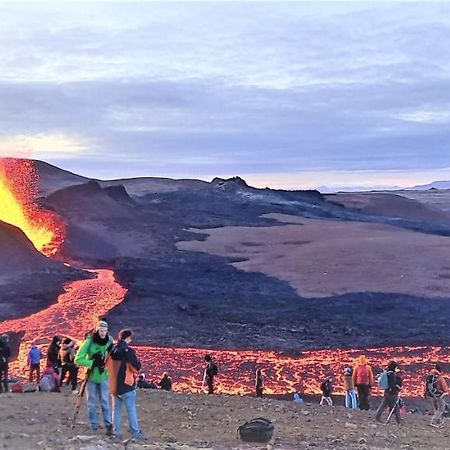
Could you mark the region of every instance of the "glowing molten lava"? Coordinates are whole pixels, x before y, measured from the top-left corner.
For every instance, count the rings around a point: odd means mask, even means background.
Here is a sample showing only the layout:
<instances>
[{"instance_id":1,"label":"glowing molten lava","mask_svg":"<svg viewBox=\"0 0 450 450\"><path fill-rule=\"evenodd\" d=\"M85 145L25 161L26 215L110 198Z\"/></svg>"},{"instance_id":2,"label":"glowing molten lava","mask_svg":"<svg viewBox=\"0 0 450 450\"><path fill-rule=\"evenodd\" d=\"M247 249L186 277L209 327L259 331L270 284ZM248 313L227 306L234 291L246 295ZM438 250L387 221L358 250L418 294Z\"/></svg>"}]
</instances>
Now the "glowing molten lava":
<instances>
[{"instance_id":1,"label":"glowing molten lava","mask_svg":"<svg viewBox=\"0 0 450 450\"><path fill-rule=\"evenodd\" d=\"M39 208L36 202L37 194L37 177L32 160L23 159L3 158L0 162L0 220L15 226L22 230L38 251L47 256L52 256L56 254L64 241L64 227L54 214Z\"/></svg>"},{"instance_id":2,"label":"glowing molten lava","mask_svg":"<svg viewBox=\"0 0 450 450\"><path fill-rule=\"evenodd\" d=\"M343 382L342 375L344 367L353 365L357 357L362 353L368 357L375 373L380 373L390 359L394 359L401 365L404 382L403 395L422 396L425 376L435 362L450 363L450 350L446 347L388 347L359 350L316 350L299 352L296 357L273 351L241 350L212 350L189 348L171 348L141 345L136 348L149 379L159 379L164 371L169 371L174 381L174 389L178 391L197 392L201 389L203 369L203 358L206 353L212 354L220 366L216 384L218 393L242 395L254 392L254 374L257 367L262 368L265 376L265 394L285 394L300 391L310 394L318 394L320 382L330 373L334 374L335 393L343 393ZM82 339L85 333L94 327L98 319L123 300L128 291L114 280L114 273L110 270L96 270L97 278L70 282L65 285L65 292L59 296L57 303L40 312L24 318L0 322L0 333L11 332L24 333L20 346L18 359L10 364L12 374L27 375L26 356L31 344L39 344L44 350L54 334ZM381 394L380 389L376 387L373 394ZM114 334L119 330L111 330Z\"/></svg>"}]
</instances>

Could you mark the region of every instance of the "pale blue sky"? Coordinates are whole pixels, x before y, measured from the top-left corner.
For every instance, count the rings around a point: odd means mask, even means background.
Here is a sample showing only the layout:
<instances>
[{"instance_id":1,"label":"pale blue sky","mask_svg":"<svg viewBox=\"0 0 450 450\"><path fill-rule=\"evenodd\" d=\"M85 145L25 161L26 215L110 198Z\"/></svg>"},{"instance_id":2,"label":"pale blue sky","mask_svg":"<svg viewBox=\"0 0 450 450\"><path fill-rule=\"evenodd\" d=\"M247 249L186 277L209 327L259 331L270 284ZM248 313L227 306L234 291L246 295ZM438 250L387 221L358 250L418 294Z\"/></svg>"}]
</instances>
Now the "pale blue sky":
<instances>
[{"instance_id":1,"label":"pale blue sky","mask_svg":"<svg viewBox=\"0 0 450 450\"><path fill-rule=\"evenodd\" d=\"M214 176L240 175L257 185L294 188L323 185L376 184L417 184L438 179L450 179L450 54L450 4L443 2L350 3L336 2L254 2L124 3L114 2L38 3L0 3L0 154L28 154L84 175L111 178L147 175L209 179Z\"/></svg>"}]
</instances>

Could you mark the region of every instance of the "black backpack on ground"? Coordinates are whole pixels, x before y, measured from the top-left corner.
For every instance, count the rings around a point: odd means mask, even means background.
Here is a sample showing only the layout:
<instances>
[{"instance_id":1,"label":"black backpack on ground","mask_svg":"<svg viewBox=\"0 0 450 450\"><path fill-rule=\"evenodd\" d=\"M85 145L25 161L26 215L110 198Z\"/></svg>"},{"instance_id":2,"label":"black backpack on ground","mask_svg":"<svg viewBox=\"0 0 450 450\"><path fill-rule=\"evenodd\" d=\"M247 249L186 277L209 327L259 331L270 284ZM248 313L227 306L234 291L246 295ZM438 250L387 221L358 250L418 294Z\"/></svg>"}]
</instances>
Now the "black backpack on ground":
<instances>
[{"instance_id":1,"label":"black backpack on ground","mask_svg":"<svg viewBox=\"0 0 450 450\"><path fill-rule=\"evenodd\" d=\"M437 387L438 377L438 375L432 374L431 374L426 377L425 384L425 397L437 398L442 396L444 392Z\"/></svg>"},{"instance_id":2,"label":"black backpack on ground","mask_svg":"<svg viewBox=\"0 0 450 450\"><path fill-rule=\"evenodd\" d=\"M237 431L239 437L242 441L251 442L256 442L265 443L269 441L272 437L274 429L274 426L270 420L263 418L256 418L240 426Z\"/></svg>"}]
</instances>

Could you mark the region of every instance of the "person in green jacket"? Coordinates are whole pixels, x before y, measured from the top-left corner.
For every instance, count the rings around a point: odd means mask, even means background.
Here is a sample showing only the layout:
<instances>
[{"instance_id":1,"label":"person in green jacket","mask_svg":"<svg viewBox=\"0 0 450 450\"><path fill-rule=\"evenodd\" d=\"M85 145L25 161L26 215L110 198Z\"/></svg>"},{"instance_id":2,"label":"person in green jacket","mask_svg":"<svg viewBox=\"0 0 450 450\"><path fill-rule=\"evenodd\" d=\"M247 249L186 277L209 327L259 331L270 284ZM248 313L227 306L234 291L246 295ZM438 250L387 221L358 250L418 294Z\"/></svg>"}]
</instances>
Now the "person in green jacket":
<instances>
[{"instance_id":1,"label":"person in green jacket","mask_svg":"<svg viewBox=\"0 0 450 450\"><path fill-rule=\"evenodd\" d=\"M88 416L91 428L94 431L98 429L99 425L97 410L97 405L99 401L100 403L103 415L104 424L106 428L106 433L109 437L113 435L113 429L109 399L109 391L108 372L105 368L105 361L107 353L112 346L112 340L108 333L108 325L105 320L101 320L94 331L88 335L81 345L77 353L74 361L76 365L86 367L90 373L86 387Z\"/></svg>"}]
</instances>

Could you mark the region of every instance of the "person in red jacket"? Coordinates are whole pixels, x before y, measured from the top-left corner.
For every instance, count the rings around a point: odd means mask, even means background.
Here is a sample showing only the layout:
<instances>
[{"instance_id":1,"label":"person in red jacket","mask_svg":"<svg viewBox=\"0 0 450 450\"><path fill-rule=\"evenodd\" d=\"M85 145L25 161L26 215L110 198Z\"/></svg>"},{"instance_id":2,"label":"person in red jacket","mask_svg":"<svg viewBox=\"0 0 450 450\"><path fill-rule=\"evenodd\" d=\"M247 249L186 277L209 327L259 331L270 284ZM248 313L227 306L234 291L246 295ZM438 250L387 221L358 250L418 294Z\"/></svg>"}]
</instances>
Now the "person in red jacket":
<instances>
[{"instance_id":1,"label":"person in red jacket","mask_svg":"<svg viewBox=\"0 0 450 450\"><path fill-rule=\"evenodd\" d=\"M436 428L439 428L443 426L442 416L445 409L445 402L444 397L450 391L443 375L443 371L440 365L436 364L433 370L432 370L427 378L426 396L432 399L434 414L429 425Z\"/></svg>"},{"instance_id":2,"label":"person in red jacket","mask_svg":"<svg viewBox=\"0 0 450 450\"><path fill-rule=\"evenodd\" d=\"M370 410L369 399L371 389L374 384L374 377L373 372L365 356L364 355L360 355L356 364L353 371L353 382L357 389L359 401L359 408L362 410Z\"/></svg>"}]
</instances>

